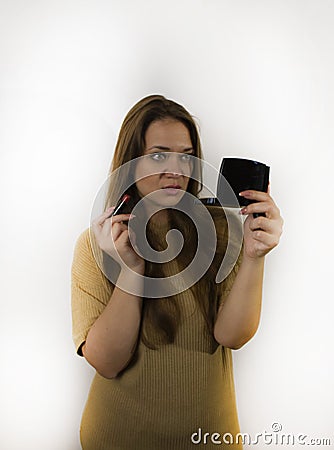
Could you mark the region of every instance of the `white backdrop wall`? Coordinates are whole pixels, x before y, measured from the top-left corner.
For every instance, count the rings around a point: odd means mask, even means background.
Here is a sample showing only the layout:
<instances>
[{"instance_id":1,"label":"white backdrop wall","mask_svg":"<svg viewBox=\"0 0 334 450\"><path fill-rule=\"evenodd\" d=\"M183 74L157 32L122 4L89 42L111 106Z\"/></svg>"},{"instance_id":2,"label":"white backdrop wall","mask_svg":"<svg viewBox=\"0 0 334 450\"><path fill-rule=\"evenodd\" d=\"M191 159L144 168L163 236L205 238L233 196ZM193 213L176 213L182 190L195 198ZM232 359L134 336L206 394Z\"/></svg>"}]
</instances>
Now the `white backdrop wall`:
<instances>
[{"instance_id":1,"label":"white backdrop wall","mask_svg":"<svg viewBox=\"0 0 334 450\"><path fill-rule=\"evenodd\" d=\"M272 166L271 191L285 219L284 232L280 246L267 256L262 319L257 335L234 355L235 379L241 430L252 435L269 430L274 422L282 424L282 432L303 433L310 438L331 438L331 446L321 445L316 448L334 448L333 420L334 391L332 260L333 248L332 222L334 118L334 2L330 0L248 0L90 1L2 1L0 5L0 103L1 287L1 401L0 448L6 450L78 450L80 417L94 372L83 359L76 356L71 338L70 269L75 239L88 225L95 195L106 177L121 121L131 106L147 94L160 93L181 103L199 120L206 161L218 167L223 156L237 156L258 159Z\"/></svg>"}]
</instances>

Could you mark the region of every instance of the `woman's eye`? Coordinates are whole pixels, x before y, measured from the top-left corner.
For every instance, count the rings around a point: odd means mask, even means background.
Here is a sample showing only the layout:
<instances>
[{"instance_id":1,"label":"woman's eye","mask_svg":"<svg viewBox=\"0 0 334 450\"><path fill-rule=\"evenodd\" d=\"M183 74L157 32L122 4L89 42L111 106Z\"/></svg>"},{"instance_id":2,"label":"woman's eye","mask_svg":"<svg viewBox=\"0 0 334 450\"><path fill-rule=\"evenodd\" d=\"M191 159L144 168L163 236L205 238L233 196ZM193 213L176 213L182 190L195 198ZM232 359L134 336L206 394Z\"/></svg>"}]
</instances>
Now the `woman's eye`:
<instances>
[{"instance_id":1,"label":"woman's eye","mask_svg":"<svg viewBox=\"0 0 334 450\"><path fill-rule=\"evenodd\" d=\"M162 161L166 159L166 155L164 153L159 152L155 153L152 153L149 157L155 161Z\"/></svg>"},{"instance_id":2,"label":"woman's eye","mask_svg":"<svg viewBox=\"0 0 334 450\"><path fill-rule=\"evenodd\" d=\"M190 154L184 154L181 156L181 160L185 162L189 162L191 160L191 156L193 155Z\"/></svg>"}]
</instances>

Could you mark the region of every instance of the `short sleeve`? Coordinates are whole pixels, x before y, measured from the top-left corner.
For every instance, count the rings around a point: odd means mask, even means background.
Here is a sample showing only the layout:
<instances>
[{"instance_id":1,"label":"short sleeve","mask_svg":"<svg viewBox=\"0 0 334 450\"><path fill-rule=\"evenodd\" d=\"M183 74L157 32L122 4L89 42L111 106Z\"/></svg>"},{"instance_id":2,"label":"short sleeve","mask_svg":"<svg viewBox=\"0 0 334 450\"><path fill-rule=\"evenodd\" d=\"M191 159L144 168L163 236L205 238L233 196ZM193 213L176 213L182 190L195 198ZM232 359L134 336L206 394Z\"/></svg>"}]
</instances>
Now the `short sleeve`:
<instances>
[{"instance_id":1,"label":"short sleeve","mask_svg":"<svg viewBox=\"0 0 334 450\"><path fill-rule=\"evenodd\" d=\"M81 348L85 341L89 330L96 320L101 314L106 306L111 296L113 290L113 286L104 275L98 265L94 256L90 239L90 230L88 229L79 236L75 246L71 272L71 296L72 318L72 334L77 353L82 356Z\"/></svg>"}]
</instances>

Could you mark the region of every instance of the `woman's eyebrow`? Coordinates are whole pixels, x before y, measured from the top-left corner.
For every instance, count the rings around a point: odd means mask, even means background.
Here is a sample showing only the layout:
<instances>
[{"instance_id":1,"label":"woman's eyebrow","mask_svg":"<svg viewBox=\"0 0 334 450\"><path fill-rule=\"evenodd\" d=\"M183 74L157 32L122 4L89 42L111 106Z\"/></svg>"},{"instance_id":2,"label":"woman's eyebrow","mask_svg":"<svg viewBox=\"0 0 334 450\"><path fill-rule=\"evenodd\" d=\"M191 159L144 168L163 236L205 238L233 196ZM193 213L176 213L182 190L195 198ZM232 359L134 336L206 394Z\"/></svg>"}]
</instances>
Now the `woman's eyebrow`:
<instances>
[{"instance_id":1,"label":"woman's eyebrow","mask_svg":"<svg viewBox=\"0 0 334 450\"><path fill-rule=\"evenodd\" d=\"M168 147L159 145L155 145L147 149L147 151L154 149L157 149L166 151L170 151L172 150ZM189 151L194 149L192 148L194 147L187 147L189 148L185 148L181 151L184 152Z\"/></svg>"}]
</instances>

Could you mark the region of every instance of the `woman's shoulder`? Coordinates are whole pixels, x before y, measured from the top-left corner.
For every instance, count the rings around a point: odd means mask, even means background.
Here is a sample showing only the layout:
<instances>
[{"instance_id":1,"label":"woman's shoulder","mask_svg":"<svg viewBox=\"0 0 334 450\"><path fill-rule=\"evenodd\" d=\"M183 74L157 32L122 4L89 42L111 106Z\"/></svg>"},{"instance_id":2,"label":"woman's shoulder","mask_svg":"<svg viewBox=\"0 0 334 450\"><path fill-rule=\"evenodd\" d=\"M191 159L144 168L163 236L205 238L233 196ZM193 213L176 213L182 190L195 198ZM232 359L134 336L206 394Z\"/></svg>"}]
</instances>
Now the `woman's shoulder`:
<instances>
[{"instance_id":1,"label":"woman's shoulder","mask_svg":"<svg viewBox=\"0 0 334 450\"><path fill-rule=\"evenodd\" d=\"M107 279L103 269L103 265L101 255L94 238L93 232L89 227L79 234L75 244L72 266L72 275L73 279L78 281L82 284L92 283L103 284L109 289L110 282Z\"/></svg>"},{"instance_id":2,"label":"woman's shoulder","mask_svg":"<svg viewBox=\"0 0 334 450\"><path fill-rule=\"evenodd\" d=\"M79 267L79 265L82 269L98 265L97 262L97 254L96 250L94 251L95 246L94 245L94 240L92 234L91 228L86 228L79 234L75 243L74 252L73 265Z\"/></svg>"},{"instance_id":3,"label":"woman's shoulder","mask_svg":"<svg viewBox=\"0 0 334 450\"><path fill-rule=\"evenodd\" d=\"M92 252L92 247L90 233L90 228L86 228L79 234L76 240L75 245L74 252L77 253L86 253L88 254Z\"/></svg>"},{"instance_id":4,"label":"woman's shoulder","mask_svg":"<svg viewBox=\"0 0 334 450\"><path fill-rule=\"evenodd\" d=\"M86 245L89 243L90 229L89 227L79 233L77 238L76 243L78 245Z\"/></svg>"}]
</instances>

